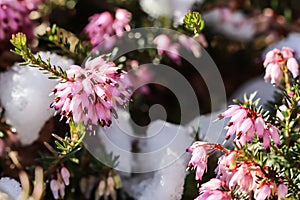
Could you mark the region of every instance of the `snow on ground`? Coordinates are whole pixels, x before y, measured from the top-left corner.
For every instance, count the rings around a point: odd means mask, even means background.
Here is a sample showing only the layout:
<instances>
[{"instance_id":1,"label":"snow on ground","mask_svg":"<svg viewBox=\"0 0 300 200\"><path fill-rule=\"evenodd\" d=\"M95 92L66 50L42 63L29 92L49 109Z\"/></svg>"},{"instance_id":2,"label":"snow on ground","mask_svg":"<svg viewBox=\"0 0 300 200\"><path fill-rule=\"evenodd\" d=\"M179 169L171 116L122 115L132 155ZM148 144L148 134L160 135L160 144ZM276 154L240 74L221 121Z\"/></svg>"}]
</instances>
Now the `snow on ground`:
<instances>
[{"instance_id":1,"label":"snow on ground","mask_svg":"<svg viewBox=\"0 0 300 200\"><path fill-rule=\"evenodd\" d=\"M54 110L49 107L49 106L53 99L53 96L49 97L50 92L58 82L55 80L49 80L47 75L42 74L38 69L27 66L20 66L17 62L11 69L4 73L0 73L0 101L6 110L6 117L10 123L18 132L22 145L30 144L39 137L38 135L45 122L54 114ZM51 59L51 64L60 66L65 68L74 63L73 61L65 59L60 56L46 52L41 52L40 54L43 60Z\"/></svg>"},{"instance_id":2,"label":"snow on ground","mask_svg":"<svg viewBox=\"0 0 300 200\"><path fill-rule=\"evenodd\" d=\"M173 17L173 21L175 26L179 25L183 23L183 19L185 15L192 7L194 3L203 3L204 0L140 0L140 5L143 10L152 17L154 18L163 17L161 16L166 17L172 19Z\"/></svg>"},{"instance_id":3,"label":"snow on ground","mask_svg":"<svg viewBox=\"0 0 300 200\"><path fill-rule=\"evenodd\" d=\"M299 60L300 56L300 44L299 46L300 40L300 33L294 32L292 32L288 34L287 37L274 44L270 46L265 49L263 55L266 55L267 52L274 49L274 48L281 49L283 47L289 47L295 50L296 54L296 56Z\"/></svg>"},{"instance_id":4,"label":"snow on ground","mask_svg":"<svg viewBox=\"0 0 300 200\"><path fill-rule=\"evenodd\" d=\"M243 40L248 41L252 39L256 33L255 22L253 18L250 18L245 15L240 11L232 11L228 8L217 8L203 13L203 18L206 26L212 28L215 32L220 33L221 33L232 39L237 40Z\"/></svg>"}]
</instances>

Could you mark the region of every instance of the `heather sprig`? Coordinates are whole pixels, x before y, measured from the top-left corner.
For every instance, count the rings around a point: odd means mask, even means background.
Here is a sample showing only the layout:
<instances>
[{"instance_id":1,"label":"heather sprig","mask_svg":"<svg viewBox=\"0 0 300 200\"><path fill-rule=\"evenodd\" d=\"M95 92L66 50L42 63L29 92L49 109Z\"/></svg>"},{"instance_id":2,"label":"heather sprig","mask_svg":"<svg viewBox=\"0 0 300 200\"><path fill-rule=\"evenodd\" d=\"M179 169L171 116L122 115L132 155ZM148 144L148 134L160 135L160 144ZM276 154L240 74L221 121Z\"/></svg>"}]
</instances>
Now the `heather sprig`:
<instances>
[{"instance_id":1,"label":"heather sprig","mask_svg":"<svg viewBox=\"0 0 300 200\"><path fill-rule=\"evenodd\" d=\"M298 77L299 75L299 66L294 56L294 50L286 47L281 50L275 49L271 51L267 54L264 64L266 71L265 80L270 81L274 86L278 87L281 94L280 99L277 103L270 105L275 112L264 111L262 107L258 105L259 99L255 100L255 93L251 94L249 98L245 95L244 101L235 100L236 105L230 105L229 108L218 116L219 119L230 118L225 129L227 130L226 139L233 138L233 150L222 150L223 154L219 159L218 165L215 171L217 177L205 183L200 186L198 200L210 198L223 199L257 199L262 200L275 198L282 199L288 198L293 199L300 199L300 167L300 134L299 121L300 117L299 112L300 90ZM189 166L196 170L196 180L201 180L206 168L207 159L211 152L223 149L211 144L208 146L203 142L196 142L188 149L192 149L192 156Z\"/></svg>"},{"instance_id":2,"label":"heather sprig","mask_svg":"<svg viewBox=\"0 0 300 200\"><path fill-rule=\"evenodd\" d=\"M15 48L11 51L16 54L21 56L24 61L21 65L28 65L32 67L35 67L39 69L44 71L45 74L50 74L52 75L48 77L51 79L55 79L59 78L63 80L69 80L65 71L59 66L57 66L51 65L50 60L44 61L39 54L35 56L30 49L27 44L27 38L25 34L21 33L16 33L18 34L12 35L12 39L10 41Z\"/></svg>"},{"instance_id":3,"label":"heather sprig","mask_svg":"<svg viewBox=\"0 0 300 200\"><path fill-rule=\"evenodd\" d=\"M52 27L48 27L43 35L39 35L39 40L46 45L47 49L52 51L60 55L66 56L72 59L77 63L82 63L83 61L91 51L91 47L87 44L83 44L83 42L77 38L74 34L63 29L58 27L54 24Z\"/></svg>"}]
</instances>

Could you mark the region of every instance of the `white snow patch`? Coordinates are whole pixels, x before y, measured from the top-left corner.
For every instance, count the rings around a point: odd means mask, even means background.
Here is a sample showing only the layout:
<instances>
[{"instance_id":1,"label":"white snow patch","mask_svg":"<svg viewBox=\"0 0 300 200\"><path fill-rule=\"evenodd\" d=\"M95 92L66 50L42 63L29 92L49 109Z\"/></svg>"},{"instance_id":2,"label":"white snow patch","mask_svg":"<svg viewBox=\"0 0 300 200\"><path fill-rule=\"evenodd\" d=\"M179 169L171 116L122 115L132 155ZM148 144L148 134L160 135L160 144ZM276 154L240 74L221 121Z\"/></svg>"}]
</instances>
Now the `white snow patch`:
<instances>
[{"instance_id":1,"label":"white snow patch","mask_svg":"<svg viewBox=\"0 0 300 200\"><path fill-rule=\"evenodd\" d=\"M12 199L17 200L21 193L21 186L19 182L14 179L8 177L4 177L0 179L0 193L2 192L6 194Z\"/></svg>"},{"instance_id":2,"label":"white snow patch","mask_svg":"<svg viewBox=\"0 0 300 200\"><path fill-rule=\"evenodd\" d=\"M218 33L221 33L228 37L232 39L239 40L243 40L247 41L251 40L254 36L256 32L255 21L253 18L250 18L245 15L240 11L232 11L228 8L217 8L203 13L203 18L205 22L205 25L209 27L213 30Z\"/></svg>"},{"instance_id":3,"label":"white snow patch","mask_svg":"<svg viewBox=\"0 0 300 200\"><path fill-rule=\"evenodd\" d=\"M53 100L53 96L49 97L50 92L58 82L55 80L48 79L48 75L44 75L39 69L26 66L20 66L17 62L11 69L4 73L0 73L0 100L2 105L6 110L6 117L11 125L16 128L17 132L22 144L26 145L30 144L38 138L39 132L46 121L54 114L54 110L49 107L50 104ZM49 52L40 52L41 57L44 61L50 58L52 65L61 66L62 68L66 68L73 63L73 61Z\"/></svg>"},{"instance_id":4,"label":"white snow patch","mask_svg":"<svg viewBox=\"0 0 300 200\"><path fill-rule=\"evenodd\" d=\"M193 4L197 2L199 3L203 3L205 1L203 0L140 0L140 5L143 10L149 15L154 18L157 18L163 16L173 20L175 26L179 25L183 23L183 19L186 13L192 8Z\"/></svg>"}]
</instances>

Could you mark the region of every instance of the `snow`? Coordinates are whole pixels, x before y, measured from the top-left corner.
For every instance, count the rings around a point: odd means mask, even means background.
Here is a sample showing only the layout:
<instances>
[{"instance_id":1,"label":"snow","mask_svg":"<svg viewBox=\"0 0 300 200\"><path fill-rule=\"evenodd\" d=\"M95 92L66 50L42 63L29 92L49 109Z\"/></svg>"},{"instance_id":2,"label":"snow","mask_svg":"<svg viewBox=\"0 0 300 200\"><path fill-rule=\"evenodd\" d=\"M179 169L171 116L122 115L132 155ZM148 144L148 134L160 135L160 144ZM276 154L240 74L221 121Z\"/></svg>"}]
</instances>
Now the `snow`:
<instances>
[{"instance_id":1,"label":"snow","mask_svg":"<svg viewBox=\"0 0 300 200\"><path fill-rule=\"evenodd\" d=\"M118 113L118 119L113 118L111 127L100 127L96 129L96 134L85 138L84 142L85 146L94 157L110 166L112 164L106 162L105 158L101 157L101 153L98 153L104 151L108 153L108 154L112 152L114 156L120 156L118 160L119 164L115 169L123 172L130 173L132 172L132 165L133 155L131 152L131 147L133 139L134 132L131 126L129 121L130 117L128 112L120 109L117 113Z\"/></svg>"},{"instance_id":2,"label":"snow","mask_svg":"<svg viewBox=\"0 0 300 200\"><path fill-rule=\"evenodd\" d=\"M263 55L266 55L266 53L275 48L280 49L283 47L289 47L295 50L295 51L297 55L296 55L299 60L300 56L300 45L299 47L300 39L300 33L294 32L292 32L288 34L286 38L283 39L278 42L277 42L265 49Z\"/></svg>"},{"instance_id":3,"label":"snow","mask_svg":"<svg viewBox=\"0 0 300 200\"><path fill-rule=\"evenodd\" d=\"M194 3L199 2L197 3L201 3L205 0L140 0L140 5L143 10L149 15L154 18L162 17L163 16L173 20L175 26L179 25L183 23L183 19L185 15L192 7Z\"/></svg>"},{"instance_id":4,"label":"snow","mask_svg":"<svg viewBox=\"0 0 300 200\"><path fill-rule=\"evenodd\" d=\"M221 33L230 38L236 40L243 40L247 41L251 40L254 36L256 32L255 23L254 19L250 18L246 16L240 11L232 11L228 8L217 8L206 12L204 12L202 16L204 20L206 26L211 28L213 30L218 33Z\"/></svg>"},{"instance_id":5,"label":"snow","mask_svg":"<svg viewBox=\"0 0 300 200\"><path fill-rule=\"evenodd\" d=\"M6 117L9 122L17 131L19 135L21 143L25 145L30 144L39 137L38 135L45 122L54 114L54 110L49 107L54 97L49 97L49 94L53 88L58 82L55 80L49 80L47 76L42 74L38 69L27 66L20 66L16 62L11 69L4 73L0 73L0 101L2 105L6 110ZM41 52L40 54L43 60L50 58L51 60L51 64L60 66L65 68L74 63L73 61L65 59L60 56L46 52Z\"/></svg>"},{"instance_id":6,"label":"snow","mask_svg":"<svg viewBox=\"0 0 300 200\"><path fill-rule=\"evenodd\" d=\"M1 196L1 192L2 192L6 194L12 199L18 199L21 193L21 187L19 182L14 179L12 179L8 177L4 177L0 179L0 197L3 197Z\"/></svg>"},{"instance_id":7,"label":"snow","mask_svg":"<svg viewBox=\"0 0 300 200\"><path fill-rule=\"evenodd\" d=\"M188 155L185 155L178 160L165 168L157 171L153 173L147 174L142 174L131 177L133 178L123 180L123 185L125 190L137 200L150 200L154 199L175 200L180 200L182 196L183 189L186 172L186 164L188 161Z\"/></svg>"}]
</instances>

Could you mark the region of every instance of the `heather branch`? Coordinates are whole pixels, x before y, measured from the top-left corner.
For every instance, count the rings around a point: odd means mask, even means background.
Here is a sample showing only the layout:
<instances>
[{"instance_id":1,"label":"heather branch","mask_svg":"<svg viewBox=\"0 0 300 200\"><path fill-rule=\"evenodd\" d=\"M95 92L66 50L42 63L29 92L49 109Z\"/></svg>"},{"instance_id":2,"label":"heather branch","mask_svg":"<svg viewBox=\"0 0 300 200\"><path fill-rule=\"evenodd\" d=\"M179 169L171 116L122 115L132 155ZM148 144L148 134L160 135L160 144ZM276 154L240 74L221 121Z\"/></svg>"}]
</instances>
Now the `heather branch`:
<instances>
[{"instance_id":1,"label":"heather branch","mask_svg":"<svg viewBox=\"0 0 300 200\"><path fill-rule=\"evenodd\" d=\"M69 81L73 81L67 77L67 73L59 66L58 67L50 65L50 60L44 61L38 53L37 56L34 56L30 48L27 47L27 39L25 34L22 33L12 34L12 38L10 41L15 48L14 50L10 50L16 54L21 56L25 62L21 63L23 65L28 65L32 67L36 67L42 70L46 71L46 73L49 73L53 75L48 78L52 79L56 79L59 78L63 80Z\"/></svg>"}]
</instances>

